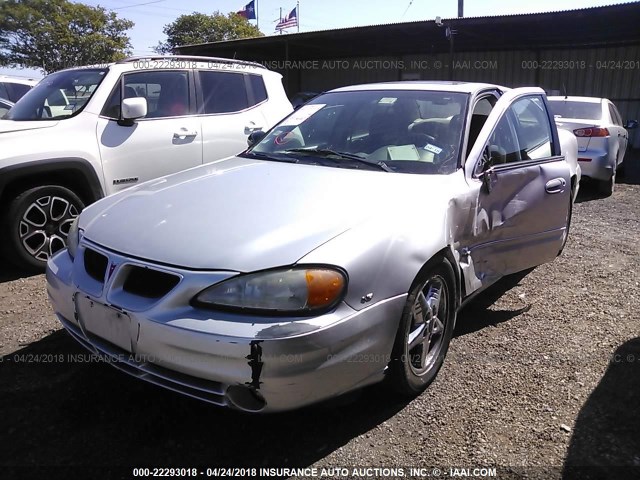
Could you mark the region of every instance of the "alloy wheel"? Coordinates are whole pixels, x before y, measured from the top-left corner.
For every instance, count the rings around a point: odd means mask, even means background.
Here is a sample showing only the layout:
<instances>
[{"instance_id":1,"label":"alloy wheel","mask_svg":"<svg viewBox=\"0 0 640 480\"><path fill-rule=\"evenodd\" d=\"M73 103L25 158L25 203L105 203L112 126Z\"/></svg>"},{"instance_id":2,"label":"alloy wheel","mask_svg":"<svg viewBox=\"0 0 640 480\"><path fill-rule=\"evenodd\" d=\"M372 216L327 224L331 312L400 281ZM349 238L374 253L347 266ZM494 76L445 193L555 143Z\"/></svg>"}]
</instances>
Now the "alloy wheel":
<instances>
[{"instance_id":1,"label":"alloy wheel","mask_svg":"<svg viewBox=\"0 0 640 480\"><path fill-rule=\"evenodd\" d=\"M78 216L80 212L77 206L65 198L58 196L49 195L40 197L31 203L24 211L19 223L19 235L20 241L25 250L35 259L45 262L58 251L66 247L68 233L73 220Z\"/></svg>"}]
</instances>

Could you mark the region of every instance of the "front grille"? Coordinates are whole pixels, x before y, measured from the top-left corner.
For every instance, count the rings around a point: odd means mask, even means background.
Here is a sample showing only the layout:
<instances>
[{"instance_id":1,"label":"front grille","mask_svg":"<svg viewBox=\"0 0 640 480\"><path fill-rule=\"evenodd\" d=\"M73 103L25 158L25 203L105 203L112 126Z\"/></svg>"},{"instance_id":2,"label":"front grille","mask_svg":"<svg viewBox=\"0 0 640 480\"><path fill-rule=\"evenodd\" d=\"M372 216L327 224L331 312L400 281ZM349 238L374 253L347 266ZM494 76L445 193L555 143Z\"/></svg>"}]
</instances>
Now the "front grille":
<instances>
[{"instance_id":1,"label":"front grille","mask_svg":"<svg viewBox=\"0 0 640 480\"><path fill-rule=\"evenodd\" d=\"M108 258L94 250L86 248L84 252L84 263L87 274L99 282L104 282L105 275L108 264Z\"/></svg>"},{"instance_id":2,"label":"front grille","mask_svg":"<svg viewBox=\"0 0 640 480\"><path fill-rule=\"evenodd\" d=\"M178 284L180 280L178 276L168 273L148 268L136 266L132 266L127 273L127 276L123 286L123 290L131 294L153 299L161 298L174 288Z\"/></svg>"}]
</instances>

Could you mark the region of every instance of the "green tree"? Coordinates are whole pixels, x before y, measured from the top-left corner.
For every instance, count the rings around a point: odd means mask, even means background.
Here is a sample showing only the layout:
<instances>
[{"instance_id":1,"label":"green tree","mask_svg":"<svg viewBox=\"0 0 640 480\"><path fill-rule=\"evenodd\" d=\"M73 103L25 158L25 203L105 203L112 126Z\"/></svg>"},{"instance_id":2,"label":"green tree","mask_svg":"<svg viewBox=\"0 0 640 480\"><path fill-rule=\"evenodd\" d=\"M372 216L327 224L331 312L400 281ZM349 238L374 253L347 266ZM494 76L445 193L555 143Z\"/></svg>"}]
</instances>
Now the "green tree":
<instances>
[{"instance_id":1,"label":"green tree","mask_svg":"<svg viewBox=\"0 0 640 480\"><path fill-rule=\"evenodd\" d=\"M263 36L259 29L253 25L245 18L235 13L230 13L226 16L218 11L210 15L196 12L178 17L175 21L164 26L163 32L167 35L167 42L161 42L153 49L159 53L166 53L181 45L195 44Z\"/></svg>"},{"instance_id":2,"label":"green tree","mask_svg":"<svg viewBox=\"0 0 640 480\"><path fill-rule=\"evenodd\" d=\"M131 53L130 38L124 33L135 25L130 20L118 18L116 14L101 7L94 7L65 0L8 0L0 2L0 66L36 68L48 73L72 66L111 62L125 57Z\"/></svg>"}]
</instances>

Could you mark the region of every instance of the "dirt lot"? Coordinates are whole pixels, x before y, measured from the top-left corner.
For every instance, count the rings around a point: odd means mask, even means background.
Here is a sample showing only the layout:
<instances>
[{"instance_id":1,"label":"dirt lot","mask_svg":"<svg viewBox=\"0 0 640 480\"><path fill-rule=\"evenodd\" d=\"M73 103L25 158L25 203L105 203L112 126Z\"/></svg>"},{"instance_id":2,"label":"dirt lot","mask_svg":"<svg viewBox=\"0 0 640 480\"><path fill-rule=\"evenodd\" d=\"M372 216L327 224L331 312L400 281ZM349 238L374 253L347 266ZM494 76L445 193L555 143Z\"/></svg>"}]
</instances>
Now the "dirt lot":
<instances>
[{"instance_id":1,"label":"dirt lot","mask_svg":"<svg viewBox=\"0 0 640 480\"><path fill-rule=\"evenodd\" d=\"M598 199L586 192L575 207L570 239L564 254L554 262L519 277L506 279L462 311L448 357L436 381L422 396L410 402L400 402L377 386L339 402L282 415L249 416L219 409L132 379L104 364L88 363L81 349L60 328L47 303L43 275L28 277L14 270L0 274L0 430L1 434L0 462L1 466L208 466L341 467L348 466L439 467L448 475L451 467L499 466L498 477L557 478L640 478L640 329L638 313L640 306L640 185L622 184L611 198ZM43 472L18 467L13 475L42 477ZM592 466L574 471L571 466Z\"/></svg>"}]
</instances>

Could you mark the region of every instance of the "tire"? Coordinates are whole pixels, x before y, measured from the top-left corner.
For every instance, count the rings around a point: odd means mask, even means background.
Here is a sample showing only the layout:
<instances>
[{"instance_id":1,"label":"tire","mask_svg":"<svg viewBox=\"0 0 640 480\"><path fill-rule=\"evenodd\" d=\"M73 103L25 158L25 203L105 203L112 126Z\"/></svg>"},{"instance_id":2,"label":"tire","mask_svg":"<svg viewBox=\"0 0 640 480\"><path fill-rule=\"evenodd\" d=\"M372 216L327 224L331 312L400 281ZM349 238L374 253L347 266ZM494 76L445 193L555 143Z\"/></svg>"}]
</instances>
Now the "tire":
<instances>
[{"instance_id":1,"label":"tire","mask_svg":"<svg viewBox=\"0 0 640 480\"><path fill-rule=\"evenodd\" d=\"M36 271L43 271L49 258L58 251L66 247L66 240L69 228L74 218L78 216L84 207L84 203L75 193L68 189L60 186L42 186L30 189L15 197L10 203L7 213L2 220L4 230L8 235L4 242L5 255L8 259L19 267Z\"/></svg>"},{"instance_id":2,"label":"tire","mask_svg":"<svg viewBox=\"0 0 640 480\"><path fill-rule=\"evenodd\" d=\"M601 181L598 182L598 189L601 194L606 197L611 196L615 189L615 182L616 176L614 172L609 180Z\"/></svg>"},{"instance_id":3,"label":"tire","mask_svg":"<svg viewBox=\"0 0 640 480\"><path fill-rule=\"evenodd\" d=\"M454 272L451 263L444 259L425 267L415 280L410 290L400 323L393 349L390 366L389 385L402 396L413 397L421 393L433 381L442 365L448 349L453 332L457 310ZM432 305L427 315L422 315L428 304ZM437 310L436 316L433 315L433 310Z\"/></svg>"}]
</instances>

